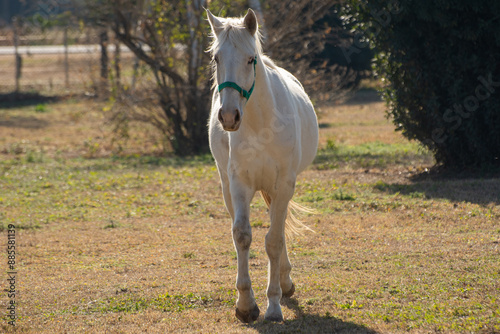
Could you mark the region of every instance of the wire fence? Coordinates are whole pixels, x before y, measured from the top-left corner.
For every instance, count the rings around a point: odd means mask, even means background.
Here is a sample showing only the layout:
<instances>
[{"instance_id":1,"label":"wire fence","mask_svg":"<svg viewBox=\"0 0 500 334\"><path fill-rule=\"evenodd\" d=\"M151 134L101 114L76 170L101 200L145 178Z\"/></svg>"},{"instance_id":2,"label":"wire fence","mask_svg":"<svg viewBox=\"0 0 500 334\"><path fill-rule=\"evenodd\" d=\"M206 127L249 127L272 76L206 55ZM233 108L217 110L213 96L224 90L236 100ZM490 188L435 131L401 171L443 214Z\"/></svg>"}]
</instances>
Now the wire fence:
<instances>
[{"instance_id":1,"label":"wire fence","mask_svg":"<svg viewBox=\"0 0 500 334\"><path fill-rule=\"evenodd\" d=\"M111 32L102 29L62 27L49 29L25 25L21 27L15 25L0 29L0 94L16 92L21 93L35 92L41 94L55 95L66 94L80 94L97 95L118 85L122 87L135 88L139 86L150 86L154 82L154 78L144 65L125 47L117 42Z\"/></svg>"}]
</instances>

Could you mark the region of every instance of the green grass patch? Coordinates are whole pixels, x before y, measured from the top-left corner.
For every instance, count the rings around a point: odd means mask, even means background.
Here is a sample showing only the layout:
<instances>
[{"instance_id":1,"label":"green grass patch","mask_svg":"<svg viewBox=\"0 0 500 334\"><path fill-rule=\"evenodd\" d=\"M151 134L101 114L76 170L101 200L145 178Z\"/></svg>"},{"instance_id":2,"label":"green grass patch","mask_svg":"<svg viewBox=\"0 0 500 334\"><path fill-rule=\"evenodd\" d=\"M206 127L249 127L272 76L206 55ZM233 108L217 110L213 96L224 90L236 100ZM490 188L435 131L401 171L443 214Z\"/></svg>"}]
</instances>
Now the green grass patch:
<instances>
[{"instance_id":1,"label":"green grass patch","mask_svg":"<svg viewBox=\"0 0 500 334\"><path fill-rule=\"evenodd\" d=\"M45 113L49 111L49 109L46 104L37 104L35 107L35 112L40 113Z\"/></svg>"},{"instance_id":2,"label":"green grass patch","mask_svg":"<svg viewBox=\"0 0 500 334\"><path fill-rule=\"evenodd\" d=\"M229 255L233 260L237 260L237 252L234 250L230 251L228 251L221 254L225 255ZM249 254L249 258L252 259L257 258L258 254L258 252L252 249L250 249Z\"/></svg>"},{"instance_id":3,"label":"green grass patch","mask_svg":"<svg viewBox=\"0 0 500 334\"><path fill-rule=\"evenodd\" d=\"M337 190L332 196L333 199L341 201L355 201L356 199L356 197L348 192L346 192L341 189Z\"/></svg>"},{"instance_id":4,"label":"green grass patch","mask_svg":"<svg viewBox=\"0 0 500 334\"><path fill-rule=\"evenodd\" d=\"M171 295L170 293L161 294L154 298L140 298L133 294L125 293L117 296L105 299L94 303L87 312L90 313L139 313L149 308L160 310L164 312L181 312L188 309L214 306L219 305L223 302L229 303L234 302L231 298L221 299L221 295L200 295L193 293ZM76 307L71 310L71 313L78 314L80 310Z\"/></svg>"},{"instance_id":5,"label":"green grass patch","mask_svg":"<svg viewBox=\"0 0 500 334\"><path fill-rule=\"evenodd\" d=\"M0 161L0 204L6 209L2 211L3 224L15 223L26 228L40 228L47 224L55 222L101 220L113 222L129 218L151 217L175 212L173 216L196 215L210 215L201 199L204 194L198 192L207 181L217 182L217 175L214 165L207 164L207 157L185 159L184 163L178 158L158 160L154 163L144 158L133 158L119 159L113 158L56 160L27 153L18 159L8 159ZM103 226L106 230L116 227L115 223L108 223ZM219 189L212 187L213 197L220 196ZM191 179L188 187L184 182Z\"/></svg>"},{"instance_id":6,"label":"green grass patch","mask_svg":"<svg viewBox=\"0 0 500 334\"><path fill-rule=\"evenodd\" d=\"M119 227L119 223L118 225L114 220L111 219L108 224L103 227L105 229L113 229Z\"/></svg>"},{"instance_id":7,"label":"green grass patch","mask_svg":"<svg viewBox=\"0 0 500 334\"><path fill-rule=\"evenodd\" d=\"M322 170L339 168L341 166L359 167L366 168L384 168L390 165L402 165L406 166L425 163L432 163L432 155L418 144L413 142L388 144L379 142L366 143L358 145L351 145L335 144L332 140L328 140L326 146L318 151L318 154L314 162L317 169Z\"/></svg>"},{"instance_id":8,"label":"green grass patch","mask_svg":"<svg viewBox=\"0 0 500 334\"><path fill-rule=\"evenodd\" d=\"M188 252L183 254L183 258L190 259L195 258L195 254L192 252Z\"/></svg>"},{"instance_id":9,"label":"green grass patch","mask_svg":"<svg viewBox=\"0 0 500 334\"><path fill-rule=\"evenodd\" d=\"M257 217L251 221L251 226L255 228L268 228L270 225L271 224L267 221L265 221Z\"/></svg>"}]
</instances>

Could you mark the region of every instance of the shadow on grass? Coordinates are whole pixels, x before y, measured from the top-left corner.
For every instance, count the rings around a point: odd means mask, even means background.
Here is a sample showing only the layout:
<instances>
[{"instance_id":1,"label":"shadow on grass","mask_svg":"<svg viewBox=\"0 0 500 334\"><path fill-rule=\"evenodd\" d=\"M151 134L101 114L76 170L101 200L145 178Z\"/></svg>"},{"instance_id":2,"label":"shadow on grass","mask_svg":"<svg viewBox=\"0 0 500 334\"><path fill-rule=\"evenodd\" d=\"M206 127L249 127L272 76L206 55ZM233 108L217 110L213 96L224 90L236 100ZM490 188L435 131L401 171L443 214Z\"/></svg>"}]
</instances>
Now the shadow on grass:
<instances>
[{"instance_id":1,"label":"shadow on grass","mask_svg":"<svg viewBox=\"0 0 500 334\"><path fill-rule=\"evenodd\" d=\"M28 92L26 93L18 92L20 93L12 92L13 93L0 94L0 109L17 108L26 106L30 106L37 105L43 103L55 102L61 99L61 97L53 96L48 96L42 95L38 93L32 93Z\"/></svg>"},{"instance_id":2,"label":"shadow on grass","mask_svg":"<svg viewBox=\"0 0 500 334\"><path fill-rule=\"evenodd\" d=\"M273 333L333 333L376 334L377 332L363 325L356 324L351 322L346 322L328 314L322 316L304 313L302 309L299 305L297 299L293 298L284 298L283 302L285 306L293 310L296 316L296 319L290 320L286 320L282 323L275 323L266 321L255 323L248 326L262 333L270 334Z\"/></svg>"},{"instance_id":3,"label":"shadow on grass","mask_svg":"<svg viewBox=\"0 0 500 334\"><path fill-rule=\"evenodd\" d=\"M204 165L214 165L214 160L211 154L209 153L183 157L176 156L172 153L167 156L138 155L126 156L114 156L112 159L113 161L136 165L169 166L176 167L188 167Z\"/></svg>"},{"instance_id":4,"label":"shadow on grass","mask_svg":"<svg viewBox=\"0 0 500 334\"><path fill-rule=\"evenodd\" d=\"M215 166L214 159L210 153L193 156L183 157L178 157L174 155L164 156L143 155L137 154L122 156L117 155L109 157L82 157L78 158L74 164L69 167L71 169L77 171L103 171L112 170L118 168L130 168L134 169L168 167L177 168L190 167Z\"/></svg>"},{"instance_id":5,"label":"shadow on grass","mask_svg":"<svg viewBox=\"0 0 500 334\"><path fill-rule=\"evenodd\" d=\"M363 88L358 90L350 97L343 103L346 105L363 105L367 104L372 103L382 102L383 100L377 90L373 88Z\"/></svg>"},{"instance_id":6,"label":"shadow on grass","mask_svg":"<svg viewBox=\"0 0 500 334\"><path fill-rule=\"evenodd\" d=\"M49 125L49 122L40 119L35 117L30 117L14 116L4 120L0 119L0 126L5 127L23 128L28 129L40 129L45 127Z\"/></svg>"},{"instance_id":7,"label":"shadow on grass","mask_svg":"<svg viewBox=\"0 0 500 334\"><path fill-rule=\"evenodd\" d=\"M46 96L35 93L14 93L0 94L0 109L7 109L24 107L29 106L34 106L45 103L52 102L59 100L59 97ZM31 129L40 129L46 127L49 123L36 117L12 116L5 120L0 113L0 126L5 127L9 127Z\"/></svg>"},{"instance_id":8,"label":"shadow on grass","mask_svg":"<svg viewBox=\"0 0 500 334\"><path fill-rule=\"evenodd\" d=\"M321 123L321 121L318 125L319 129L325 129L333 127L334 125L330 123Z\"/></svg>"},{"instance_id":9,"label":"shadow on grass","mask_svg":"<svg viewBox=\"0 0 500 334\"><path fill-rule=\"evenodd\" d=\"M375 189L393 194L397 193L413 197L420 197L430 199L446 199L453 202L468 202L483 205L487 205L491 203L500 204L500 176L493 177L491 176L483 178L477 175L470 176L466 178L459 176L452 177L449 175L439 177L418 175L412 178L413 183L409 184L390 183L378 182L374 187Z\"/></svg>"}]
</instances>

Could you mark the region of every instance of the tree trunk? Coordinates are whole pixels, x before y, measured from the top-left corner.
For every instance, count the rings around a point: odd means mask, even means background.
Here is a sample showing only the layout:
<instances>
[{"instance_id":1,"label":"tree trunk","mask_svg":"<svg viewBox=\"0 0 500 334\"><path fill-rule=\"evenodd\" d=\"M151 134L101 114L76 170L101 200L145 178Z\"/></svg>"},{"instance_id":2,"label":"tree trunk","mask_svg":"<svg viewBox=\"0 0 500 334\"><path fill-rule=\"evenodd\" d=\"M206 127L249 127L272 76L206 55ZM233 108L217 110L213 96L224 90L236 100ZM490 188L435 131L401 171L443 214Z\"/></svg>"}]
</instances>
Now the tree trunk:
<instances>
[{"instance_id":1,"label":"tree trunk","mask_svg":"<svg viewBox=\"0 0 500 334\"><path fill-rule=\"evenodd\" d=\"M115 79L115 83L117 91L120 92L121 90L121 55L120 44L119 40L115 37L115 46L114 59Z\"/></svg>"},{"instance_id":2,"label":"tree trunk","mask_svg":"<svg viewBox=\"0 0 500 334\"><path fill-rule=\"evenodd\" d=\"M100 73L101 83L101 91L105 91L107 87L108 72L109 64L109 58L107 49L108 41L109 41L108 34L107 30L103 30L99 35L100 39L101 57L101 69Z\"/></svg>"},{"instance_id":3,"label":"tree trunk","mask_svg":"<svg viewBox=\"0 0 500 334\"><path fill-rule=\"evenodd\" d=\"M206 115L208 115L208 106L202 105L205 101L202 97L205 92L199 88L199 70L202 65L204 55L203 48L202 37L204 32L200 30L200 19L205 6L207 5L206 0L194 0L187 3L187 15L190 34L189 59L188 80L189 88L185 98L186 114L185 126L188 133L191 154L201 153L208 145L208 136L206 124Z\"/></svg>"}]
</instances>

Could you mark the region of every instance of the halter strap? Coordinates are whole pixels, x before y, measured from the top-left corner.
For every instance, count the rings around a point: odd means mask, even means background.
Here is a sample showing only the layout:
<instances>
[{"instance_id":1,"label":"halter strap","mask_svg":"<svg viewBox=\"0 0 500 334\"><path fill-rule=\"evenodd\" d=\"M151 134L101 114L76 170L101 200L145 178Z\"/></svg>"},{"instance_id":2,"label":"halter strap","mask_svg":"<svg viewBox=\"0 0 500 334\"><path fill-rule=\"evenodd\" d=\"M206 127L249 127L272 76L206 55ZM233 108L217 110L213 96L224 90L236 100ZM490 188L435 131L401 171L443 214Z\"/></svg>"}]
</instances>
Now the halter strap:
<instances>
[{"instance_id":1,"label":"halter strap","mask_svg":"<svg viewBox=\"0 0 500 334\"><path fill-rule=\"evenodd\" d=\"M219 92L228 87L232 88L238 91L242 97L246 98L248 100L250 97L254 89L255 83L256 72L257 56L255 56L253 64L254 70L254 81L249 91L247 91L243 89L237 84L233 82L228 81L218 85L218 90Z\"/></svg>"}]
</instances>

